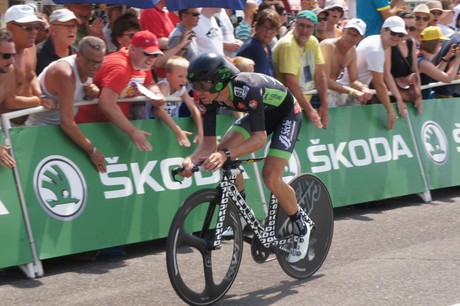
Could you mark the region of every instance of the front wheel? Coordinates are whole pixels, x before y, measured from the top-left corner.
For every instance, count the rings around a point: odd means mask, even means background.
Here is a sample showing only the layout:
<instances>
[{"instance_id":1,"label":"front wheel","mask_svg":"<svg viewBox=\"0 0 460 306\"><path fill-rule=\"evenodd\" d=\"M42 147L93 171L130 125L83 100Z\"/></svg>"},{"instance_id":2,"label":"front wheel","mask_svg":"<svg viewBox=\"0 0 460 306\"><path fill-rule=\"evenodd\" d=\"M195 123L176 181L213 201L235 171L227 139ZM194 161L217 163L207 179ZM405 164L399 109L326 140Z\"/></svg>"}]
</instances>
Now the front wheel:
<instances>
[{"instance_id":1,"label":"front wheel","mask_svg":"<svg viewBox=\"0 0 460 306\"><path fill-rule=\"evenodd\" d=\"M243 244L242 233L238 212L233 202L229 201L225 213L225 220L223 226L224 233L219 247L214 247L217 220L221 203L221 196L218 190L212 189L206 189L196 192L187 198L177 212L172 223L167 240L166 253L166 260L168 273L171 283L179 297L188 304L195 305L207 305L215 303L229 290L237 274L241 261Z\"/></svg>"},{"instance_id":2,"label":"front wheel","mask_svg":"<svg viewBox=\"0 0 460 306\"><path fill-rule=\"evenodd\" d=\"M323 182L316 176L312 174L301 174L292 179L289 184L295 191L297 202L303 210L312 220L316 224L316 229L311 233L309 247L305 258L294 264L287 262L287 254L283 252L277 252L277 258L280 265L284 272L290 276L297 279L304 279L313 275L322 265L327 256L332 241L334 220L333 213L333 206L329 192ZM277 237L288 237L292 232L292 222L279 205L277 213L277 223L276 227L277 233ZM283 247L289 249L293 246L289 243Z\"/></svg>"}]
</instances>

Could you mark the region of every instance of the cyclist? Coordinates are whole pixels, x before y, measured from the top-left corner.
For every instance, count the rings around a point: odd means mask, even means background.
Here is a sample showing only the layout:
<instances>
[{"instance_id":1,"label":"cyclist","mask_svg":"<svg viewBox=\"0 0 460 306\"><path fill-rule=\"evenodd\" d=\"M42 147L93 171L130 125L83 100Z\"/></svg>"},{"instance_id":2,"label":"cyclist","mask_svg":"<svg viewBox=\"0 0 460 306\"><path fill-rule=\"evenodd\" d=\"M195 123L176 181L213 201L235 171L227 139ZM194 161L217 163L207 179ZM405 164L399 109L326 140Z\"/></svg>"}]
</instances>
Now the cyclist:
<instances>
[{"instance_id":1,"label":"cyclist","mask_svg":"<svg viewBox=\"0 0 460 306\"><path fill-rule=\"evenodd\" d=\"M266 158L262 173L264 182L268 188L277 198L280 204L293 223L293 237L294 245L288 257L288 262L294 263L304 258L307 252L312 225L311 220L302 220L300 210L293 189L282 180L284 169L293 150L301 127L302 116L300 107L286 87L274 78L258 73L240 73L238 69L223 57L212 53L198 55L191 61L188 71L188 79L200 100L199 108L203 117L204 137L203 141L191 155L185 159L182 165L185 169L180 175L187 177L191 176L193 166L202 160L202 168L207 171L216 171L224 164L227 159L232 159L252 153L260 149L265 145L268 135L273 133L269 152ZM224 107L247 114L236 121L226 133L219 145L216 136L216 115L219 107ZM308 116L320 129L322 126L318 114L313 110ZM238 189L242 188L242 177Z\"/></svg>"}]
</instances>

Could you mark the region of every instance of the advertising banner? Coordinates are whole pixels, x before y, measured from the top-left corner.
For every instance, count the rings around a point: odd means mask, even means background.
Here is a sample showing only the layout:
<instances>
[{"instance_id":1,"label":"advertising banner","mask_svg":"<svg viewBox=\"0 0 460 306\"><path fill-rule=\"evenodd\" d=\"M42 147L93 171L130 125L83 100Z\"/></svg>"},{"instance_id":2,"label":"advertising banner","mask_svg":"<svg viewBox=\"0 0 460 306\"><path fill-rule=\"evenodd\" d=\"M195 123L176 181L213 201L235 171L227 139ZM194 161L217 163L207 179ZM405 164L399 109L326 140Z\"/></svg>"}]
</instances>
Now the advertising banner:
<instances>
[{"instance_id":1,"label":"advertising banner","mask_svg":"<svg viewBox=\"0 0 460 306\"><path fill-rule=\"evenodd\" d=\"M216 187L220 177L218 173L197 173L191 178L183 179L182 184L173 181L170 175L170 170L180 165L184 158L191 153L194 148L185 148L178 145L174 133L160 120L134 121L136 126L153 134L149 138L153 146L153 152L144 152L138 151L127 135L110 123L84 124L80 125L82 130L106 157L108 172L104 174L98 173L85 153L69 140L58 126L49 126L18 128L11 129L11 136L17 157L28 210L40 259L44 259L91 250L166 237L174 214L185 198L198 189ZM247 167L246 177L247 189L257 191L252 167ZM219 134L223 134L234 119L229 116L221 119L218 129ZM185 130L194 131L193 121L189 119L179 119L175 121ZM263 216L260 200L251 203L256 215Z\"/></svg>"},{"instance_id":2,"label":"advertising banner","mask_svg":"<svg viewBox=\"0 0 460 306\"><path fill-rule=\"evenodd\" d=\"M458 99L453 98L451 99L436 99L423 101L423 116L412 115L411 118L414 130L419 144L419 148L425 171L429 184L430 189L435 189L453 186L460 185L460 173L456 167L460 162L460 107Z\"/></svg>"},{"instance_id":3,"label":"advertising banner","mask_svg":"<svg viewBox=\"0 0 460 306\"><path fill-rule=\"evenodd\" d=\"M12 169L0 168L0 180L1 184L0 193L0 268L25 264L33 262L32 254L19 200Z\"/></svg>"},{"instance_id":4,"label":"advertising banner","mask_svg":"<svg viewBox=\"0 0 460 306\"><path fill-rule=\"evenodd\" d=\"M397 119L392 130L386 128L387 117L385 108L380 105L352 106L329 109L329 127L325 129L318 129L304 119L299 142L296 146L297 157L301 166L301 172L308 172L318 175L325 183L331 195L335 207L377 200L426 191L420 174L421 170L417 161L415 146L410 133L408 120L403 118Z\"/></svg>"}]
</instances>

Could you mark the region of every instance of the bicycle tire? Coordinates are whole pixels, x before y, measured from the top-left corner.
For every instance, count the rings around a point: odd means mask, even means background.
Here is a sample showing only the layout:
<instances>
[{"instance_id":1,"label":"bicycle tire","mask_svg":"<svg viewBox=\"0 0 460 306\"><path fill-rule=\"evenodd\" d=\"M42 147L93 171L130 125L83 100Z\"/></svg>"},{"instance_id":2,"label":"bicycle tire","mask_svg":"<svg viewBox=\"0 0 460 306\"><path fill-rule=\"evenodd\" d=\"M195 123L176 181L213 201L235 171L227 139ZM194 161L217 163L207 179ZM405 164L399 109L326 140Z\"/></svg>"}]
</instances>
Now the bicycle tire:
<instances>
[{"instance_id":1,"label":"bicycle tire","mask_svg":"<svg viewBox=\"0 0 460 306\"><path fill-rule=\"evenodd\" d=\"M310 277L321 267L325 260L329 251L332 240L334 224L333 207L332 201L329 193L324 183L316 176L312 174L302 174L293 178L289 184L295 191L297 200L299 204L316 225L316 230L310 235L310 244L305 258L294 264L288 263L286 252L277 252L276 256L279 263L284 272L290 276L297 279L305 279ZM277 211L277 222L276 229L277 237L287 237L292 231L292 223L280 205ZM292 245L288 244L284 248L290 249Z\"/></svg>"},{"instance_id":2,"label":"bicycle tire","mask_svg":"<svg viewBox=\"0 0 460 306\"><path fill-rule=\"evenodd\" d=\"M187 198L177 212L172 222L167 240L166 253L166 261L169 279L178 296L185 302L192 305L210 305L222 298L230 288L237 275L243 252L243 237L238 210L233 202L229 199L223 229L232 228L233 236L222 238L220 247L216 250L209 246L214 240L215 230L221 199L219 191L215 189L205 189L196 192ZM225 263L229 263L228 269L222 269ZM218 264L214 270L212 266Z\"/></svg>"}]
</instances>

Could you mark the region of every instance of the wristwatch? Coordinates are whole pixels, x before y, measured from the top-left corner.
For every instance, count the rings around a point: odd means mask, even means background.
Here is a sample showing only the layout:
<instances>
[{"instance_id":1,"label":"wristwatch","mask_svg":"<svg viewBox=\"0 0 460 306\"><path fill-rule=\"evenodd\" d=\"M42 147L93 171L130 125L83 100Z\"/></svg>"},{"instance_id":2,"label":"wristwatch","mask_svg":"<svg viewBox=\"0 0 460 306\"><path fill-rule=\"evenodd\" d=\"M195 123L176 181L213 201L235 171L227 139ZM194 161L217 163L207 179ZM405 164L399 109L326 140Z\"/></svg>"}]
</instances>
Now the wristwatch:
<instances>
[{"instance_id":1,"label":"wristwatch","mask_svg":"<svg viewBox=\"0 0 460 306\"><path fill-rule=\"evenodd\" d=\"M228 160L226 161L231 160L231 152L226 148L222 149L222 150L225 154L227 159Z\"/></svg>"}]
</instances>

